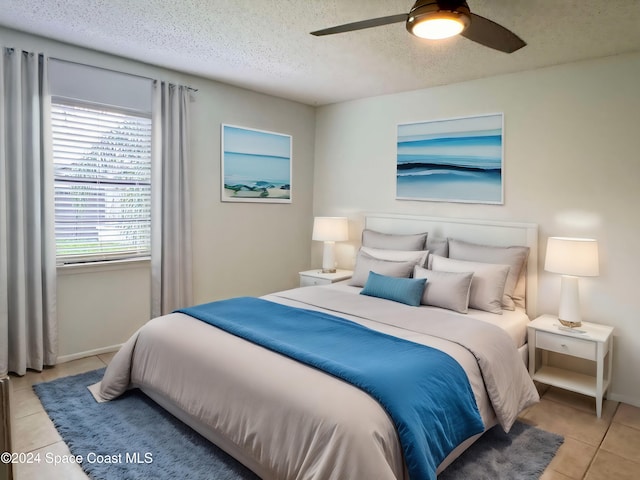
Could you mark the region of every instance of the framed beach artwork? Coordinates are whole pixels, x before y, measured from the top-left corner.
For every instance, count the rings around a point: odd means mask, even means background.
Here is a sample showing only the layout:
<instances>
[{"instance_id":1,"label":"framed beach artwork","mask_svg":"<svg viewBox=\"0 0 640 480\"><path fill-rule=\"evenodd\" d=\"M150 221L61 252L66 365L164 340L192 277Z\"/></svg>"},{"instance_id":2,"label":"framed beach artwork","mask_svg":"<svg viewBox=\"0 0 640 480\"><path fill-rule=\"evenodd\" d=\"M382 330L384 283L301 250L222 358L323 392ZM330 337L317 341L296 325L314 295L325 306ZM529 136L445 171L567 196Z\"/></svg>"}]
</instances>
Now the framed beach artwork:
<instances>
[{"instance_id":1,"label":"framed beach artwork","mask_svg":"<svg viewBox=\"0 0 640 480\"><path fill-rule=\"evenodd\" d=\"M397 146L396 197L400 200L418 200L494 204L503 204L503 170L504 166L503 133L503 114L486 115L397 125Z\"/></svg>"},{"instance_id":2,"label":"framed beach artwork","mask_svg":"<svg viewBox=\"0 0 640 480\"><path fill-rule=\"evenodd\" d=\"M289 135L241 127L232 125L222 124L221 143L221 153L222 201L235 202L291 203L292 157L292 137Z\"/></svg>"}]
</instances>

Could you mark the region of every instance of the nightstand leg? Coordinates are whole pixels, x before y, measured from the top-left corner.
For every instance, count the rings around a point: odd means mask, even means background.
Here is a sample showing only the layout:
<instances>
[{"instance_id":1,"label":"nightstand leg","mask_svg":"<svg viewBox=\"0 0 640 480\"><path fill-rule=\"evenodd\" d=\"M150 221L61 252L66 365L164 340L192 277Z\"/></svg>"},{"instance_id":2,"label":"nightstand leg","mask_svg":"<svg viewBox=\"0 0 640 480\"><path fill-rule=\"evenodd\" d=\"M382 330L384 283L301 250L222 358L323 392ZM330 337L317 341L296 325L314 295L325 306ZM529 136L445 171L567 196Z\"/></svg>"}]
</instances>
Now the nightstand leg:
<instances>
[{"instance_id":1,"label":"nightstand leg","mask_svg":"<svg viewBox=\"0 0 640 480\"><path fill-rule=\"evenodd\" d=\"M528 354L529 352L528 367L530 376L533 377L535 373L536 361L536 357L535 334L535 330L531 328L528 328Z\"/></svg>"},{"instance_id":2,"label":"nightstand leg","mask_svg":"<svg viewBox=\"0 0 640 480\"><path fill-rule=\"evenodd\" d=\"M597 417L601 418L602 409L603 393L603 382L604 364L603 343L599 342L597 346L597 362L596 385L596 409Z\"/></svg>"}]
</instances>

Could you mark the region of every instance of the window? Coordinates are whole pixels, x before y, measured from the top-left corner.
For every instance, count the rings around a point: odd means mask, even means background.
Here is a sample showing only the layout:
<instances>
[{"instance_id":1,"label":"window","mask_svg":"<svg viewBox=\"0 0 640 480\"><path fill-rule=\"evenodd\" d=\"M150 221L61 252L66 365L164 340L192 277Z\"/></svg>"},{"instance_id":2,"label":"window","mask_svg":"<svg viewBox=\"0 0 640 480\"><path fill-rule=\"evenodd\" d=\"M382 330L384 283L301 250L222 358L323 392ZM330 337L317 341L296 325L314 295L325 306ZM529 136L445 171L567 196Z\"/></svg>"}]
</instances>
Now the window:
<instances>
[{"instance_id":1,"label":"window","mask_svg":"<svg viewBox=\"0 0 640 480\"><path fill-rule=\"evenodd\" d=\"M52 125L55 189L55 230L58 263L79 263L150 256L151 194L151 119L148 115L134 114L122 110L54 98L52 106Z\"/></svg>"}]
</instances>

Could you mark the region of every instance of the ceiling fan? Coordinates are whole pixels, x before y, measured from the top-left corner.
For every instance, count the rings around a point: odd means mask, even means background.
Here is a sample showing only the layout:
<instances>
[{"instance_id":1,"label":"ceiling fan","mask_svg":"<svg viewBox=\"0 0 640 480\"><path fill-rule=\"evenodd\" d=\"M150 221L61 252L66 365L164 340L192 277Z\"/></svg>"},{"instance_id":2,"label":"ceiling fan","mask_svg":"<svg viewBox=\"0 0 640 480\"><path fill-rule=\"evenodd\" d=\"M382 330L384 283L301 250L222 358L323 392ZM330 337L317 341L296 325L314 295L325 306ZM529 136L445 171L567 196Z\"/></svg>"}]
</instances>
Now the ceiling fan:
<instances>
[{"instance_id":1,"label":"ceiling fan","mask_svg":"<svg viewBox=\"0 0 640 480\"><path fill-rule=\"evenodd\" d=\"M346 24L311 32L312 35L320 36L346 32L380 26L404 21L409 32L421 38L434 39L446 38L459 34L471 40L488 47L507 53L511 53L525 46L525 42L515 34L504 27L486 18L472 13L466 1L460 0L417 0L408 14L400 14L365 20Z\"/></svg>"}]
</instances>

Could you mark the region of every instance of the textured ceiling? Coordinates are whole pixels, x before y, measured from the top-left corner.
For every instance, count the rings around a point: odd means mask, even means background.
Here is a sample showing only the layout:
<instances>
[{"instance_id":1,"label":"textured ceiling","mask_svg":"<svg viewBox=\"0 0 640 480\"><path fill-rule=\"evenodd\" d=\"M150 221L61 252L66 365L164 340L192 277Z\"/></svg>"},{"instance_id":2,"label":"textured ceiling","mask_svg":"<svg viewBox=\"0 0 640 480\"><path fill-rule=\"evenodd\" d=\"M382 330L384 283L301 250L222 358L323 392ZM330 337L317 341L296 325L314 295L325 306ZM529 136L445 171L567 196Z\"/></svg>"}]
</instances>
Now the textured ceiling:
<instances>
[{"instance_id":1,"label":"textured ceiling","mask_svg":"<svg viewBox=\"0 0 640 480\"><path fill-rule=\"evenodd\" d=\"M313 105L318 105L365 97L418 89L580 60L640 50L640 0L468 0L471 10L512 30L528 43L526 47L509 55L479 45L461 37L435 42L420 40L407 33L402 23L325 37L314 37L308 32L335 25L409 11L412 0L111 0L0 0L0 25L70 43L186 72Z\"/></svg>"}]
</instances>

